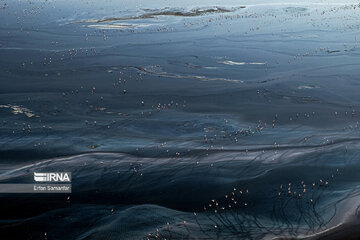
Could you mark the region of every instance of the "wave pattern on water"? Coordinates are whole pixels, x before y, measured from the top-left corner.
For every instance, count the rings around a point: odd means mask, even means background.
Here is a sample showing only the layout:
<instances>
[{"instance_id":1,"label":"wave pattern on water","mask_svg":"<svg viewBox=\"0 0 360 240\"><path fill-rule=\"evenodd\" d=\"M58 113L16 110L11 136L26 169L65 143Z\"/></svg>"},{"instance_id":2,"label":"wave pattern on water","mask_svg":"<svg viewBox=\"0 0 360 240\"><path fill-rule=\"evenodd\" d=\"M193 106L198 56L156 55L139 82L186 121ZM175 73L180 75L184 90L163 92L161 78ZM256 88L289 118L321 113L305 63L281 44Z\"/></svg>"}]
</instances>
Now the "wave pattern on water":
<instances>
[{"instance_id":1,"label":"wave pattern on water","mask_svg":"<svg viewBox=\"0 0 360 240\"><path fill-rule=\"evenodd\" d=\"M5 234L22 235L16 232L17 227L32 226L44 224L51 229L57 224L46 224L47 219L55 214L66 215L73 210L72 224L76 224L93 214L89 224L93 224L92 229L79 227L79 232L68 233L71 239L80 239L84 236L96 238L107 235L110 239L157 238L175 239L182 238L234 238L249 239L271 237L311 236L339 226L355 219L360 195L358 171L360 166L356 160L358 156L356 144L346 148L344 144L336 146L325 146L321 149L311 148L303 150L297 149L279 149L275 156L271 153L251 152L212 153L206 158L191 156L184 158L145 158L119 153L93 153L50 159L0 173L0 182L20 182L32 177L31 172L52 171L71 171L73 175L73 193L70 199L60 200L51 196L45 197L48 206L43 206L35 195L27 196L27 202L32 204L35 212L23 211L18 204L24 197L3 196L0 201L12 201L5 207L14 208L11 215L20 217L27 213L26 222L11 226L13 220L3 220L4 227L1 231ZM131 221L123 222L126 217L135 216ZM150 218L155 219L150 224L142 225ZM120 226L124 227L119 233L116 229ZM63 207L71 202L71 207ZM88 207L98 209L90 211Z\"/></svg>"}]
</instances>

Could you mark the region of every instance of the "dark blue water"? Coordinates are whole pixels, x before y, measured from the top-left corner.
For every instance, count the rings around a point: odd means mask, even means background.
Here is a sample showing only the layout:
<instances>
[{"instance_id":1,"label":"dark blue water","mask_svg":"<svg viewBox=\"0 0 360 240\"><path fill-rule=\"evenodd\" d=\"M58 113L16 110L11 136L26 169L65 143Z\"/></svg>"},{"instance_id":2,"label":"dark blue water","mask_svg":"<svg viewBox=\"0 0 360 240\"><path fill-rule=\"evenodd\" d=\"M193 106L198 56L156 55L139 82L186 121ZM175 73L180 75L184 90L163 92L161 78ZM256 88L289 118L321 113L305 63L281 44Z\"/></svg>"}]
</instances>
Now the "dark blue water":
<instances>
[{"instance_id":1,"label":"dark blue water","mask_svg":"<svg viewBox=\"0 0 360 240\"><path fill-rule=\"evenodd\" d=\"M251 239L296 238L329 239L340 234L356 237L353 225L358 223L360 179L359 149L360 71L359 28L360 6L358 1L242 1L183 1L72 1L16 1L0 0L0 183L22 183L32 178L34 172L72 172L73 190L72 194L0 194L0 239Z\"/></svg>"}]
</instances>

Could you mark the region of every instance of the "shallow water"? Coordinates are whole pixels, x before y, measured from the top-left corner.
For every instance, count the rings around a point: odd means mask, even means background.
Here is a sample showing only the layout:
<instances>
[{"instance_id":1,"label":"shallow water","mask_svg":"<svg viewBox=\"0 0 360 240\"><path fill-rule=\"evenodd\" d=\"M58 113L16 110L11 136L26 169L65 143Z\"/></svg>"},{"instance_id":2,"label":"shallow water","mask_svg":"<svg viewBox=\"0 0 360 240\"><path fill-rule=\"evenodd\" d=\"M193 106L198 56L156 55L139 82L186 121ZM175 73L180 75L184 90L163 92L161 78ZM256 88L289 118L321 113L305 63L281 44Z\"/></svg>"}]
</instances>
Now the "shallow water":
<instances>
[{"instance_id":1,"label":"shallow water","mask_svg":"<svg viewBox=\"0 0 360 240\"><path fill-rule=\"evenodd\" d=\"M72 172L72 194L0 194L0 234L3 239L269 239L276 237L316 237L332 228L358 221L359 191L359 80L359 24L360 6L357 1L263 1L187 1L72 1L13 1L1 0L0 6L0 183L21 183L32 180L33 172L65 171Z\"/></svg>"}]
</instances>

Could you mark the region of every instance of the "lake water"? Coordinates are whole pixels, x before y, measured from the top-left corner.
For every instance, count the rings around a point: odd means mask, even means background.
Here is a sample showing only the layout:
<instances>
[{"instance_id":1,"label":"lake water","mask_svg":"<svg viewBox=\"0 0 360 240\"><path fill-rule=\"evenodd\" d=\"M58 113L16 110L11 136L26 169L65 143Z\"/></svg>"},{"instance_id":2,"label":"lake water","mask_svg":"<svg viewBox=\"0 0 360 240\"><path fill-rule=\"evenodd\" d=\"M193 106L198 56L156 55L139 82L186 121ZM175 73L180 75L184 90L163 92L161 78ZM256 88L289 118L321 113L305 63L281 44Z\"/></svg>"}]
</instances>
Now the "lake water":
<instances>
[{"instance_id":1,"label":"lake water","mask_svg":"<svg viewBox=\"0 0 360 240\"><path fill-rule=\"evenodd\" d=\"M330 239L340 232L355 236L353 224L358 224L360 200L360 137L359 133L360 89L360 5L358 1L305 0L249 1L221 0L180 1L50 0L0 0L0 183L23 183L33 178L33 172L72 172L72 194L0 194L0 239L258 239L291 238Z\"/></svg>"}]
</instances>

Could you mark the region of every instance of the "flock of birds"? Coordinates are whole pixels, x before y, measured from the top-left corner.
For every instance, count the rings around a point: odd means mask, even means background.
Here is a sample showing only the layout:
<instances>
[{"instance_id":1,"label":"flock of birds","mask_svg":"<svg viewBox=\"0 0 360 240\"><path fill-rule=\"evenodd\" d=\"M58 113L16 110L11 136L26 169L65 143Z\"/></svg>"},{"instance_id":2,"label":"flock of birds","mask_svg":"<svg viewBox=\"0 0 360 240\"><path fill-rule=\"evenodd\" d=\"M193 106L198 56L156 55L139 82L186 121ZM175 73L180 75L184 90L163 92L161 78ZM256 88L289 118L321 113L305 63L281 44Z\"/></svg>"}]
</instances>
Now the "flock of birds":
<instances>
[{"instance_id":1,"label":"flock of birds","mask_svg":"<svg viewBox=\"0 0 360 240\"><path fill-rule=\"evenodd\" d=\"M337 176L342 175L338 168L337 170L325 179L319 179L308 184L303 181L295 183L280 184L276 194L276 190L268 196L264 196L264 199L273 203L271 210L265 207L262 212L256 214L254 210L257 203L251 201L251 191L248 189L239 189L235 187L220 199L212 199L208 204L204 206L202 212L194 212L192 220L181 222L167 223L155 231L148 234L144 239L160 239L164 240L179 239L261 239L264 237L268 237L272 238L281 237L289 238L316 233L322 230L326 229L327 224L333 219L336 213L336 209L324 209L321 204ZM266 219L271 219L271 223Z\"/></svg>"}]
</instances>

